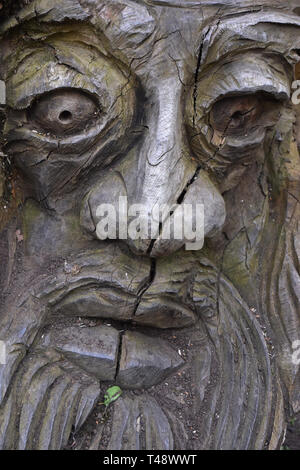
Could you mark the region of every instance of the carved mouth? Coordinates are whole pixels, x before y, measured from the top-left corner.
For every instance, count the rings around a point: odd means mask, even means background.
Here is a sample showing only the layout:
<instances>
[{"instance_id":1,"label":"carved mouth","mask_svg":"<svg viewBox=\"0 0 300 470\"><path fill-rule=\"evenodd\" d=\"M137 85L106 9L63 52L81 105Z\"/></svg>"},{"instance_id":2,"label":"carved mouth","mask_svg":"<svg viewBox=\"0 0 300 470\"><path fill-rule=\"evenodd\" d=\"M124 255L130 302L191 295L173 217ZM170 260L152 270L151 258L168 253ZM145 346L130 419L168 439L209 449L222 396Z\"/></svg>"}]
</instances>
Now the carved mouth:
<instances>
[{"instance_id":1,"label":"carved mouth","mask_svg":"<svg viewBox=\"0 0 300 470\"><path fill-rule=\"evenodd\" d=\"M151 277L146 277L135 286L133 281L120 282L122 275L115 273L108 282L107 276L96 275L85 260L80 270L78 264L70 266L70 272L63 281L60 274L56 277L53 287L48 284L47 301L51 308L52 320L43 335L42 340L37 346L44 348L53 348L69 360L90 374L102 381L114 381L123 388L149 388L163 380L184 364L183 359L168 341L151 332L148 327L164 329L188 327L196 322L195 313L188 307L182 304L176 296L172 298L162 294L152 295L147 293ZM144 334L143 327L147 327L147 334Z\"/></svg>"},{"instance_id":2,"label":"carved mouth","mask_svg":"<svg viewBox=\"0 0 300 470\"><path fill-rule=\"evenodd\" d=\"M107 248L77 257L60 268L54 278L46 281L41 294L50 309L52 319L35 347L42 348L52 348L85 371L102 381L115 381L124 388L148 388L158 383L184 364L182 358L169 342L169 335L162 339L157 329L163 330L189 327L196 323L196 309L194 303L185 302L182 293L182 283L176 283L168 288L160 281L160 268L157 273L151 265L151 260L136 258L114 250L113 256ZM190 265L184 268L182 264L173 271L173 276L182 276L181 271L190 276ZM188 282L189 289L192 284Z\"/></svg>"},{"instance_id":3,"label":"carved mouth","mask_svg":"<svg viewBox=\"0 0 300 470\"><path fill-rule=\"evenodd\" d=\"M45 298L53 316L99 318L134 323L138 325L164 329L171 328L181 328L193 325L196 321L197 307L192 297L191 288L192 284L191 280L190 265L177 267L178 272L174 268L173 277L179 275L180 281L169 280L169 274L161 273L161 268L156 273L149 259L134 258L115 251L112 255L103 249L81 256L77 256L73 262L67 264L67 268L60 269L54 279L46 282L39 295ZM182 280L182 275L187 276L187 280Z\"/></svg>"},{"instance_id":4,"label":"carved mouth","mask_svg":"<svg viewBox=\"0 0 300 470\"><path fill-rule=\"evenodd\" d=\"M196 321L196 316L193 310L182 303L176 295L170 296L160 293L155 295L147 292L151 284L151 275L133 289L133 283L121 283L112 278L109 283L105 278L86 273L84 268L75 270L74 264L71 268L71 277L67 276L64 283L60 285L59 278L55 280L55 288L48 297L52 315L56 320L45 335L39 347L51 347L64 355L67 359L102 381L114 381L123 388L148 388L157 384L184 364L183 360L167 341L160 338L158 334L152 336L148 327L164 329L182 328L193 325ZM106 325L100 320L107 320L114 325ZM147 327L147 334L141 333L142 327ZM64 318L68 325L62 324Z\"/></svg>"},{"instance_id":5,"label":"carved mouth","mask_svg":"<svg viewBox=\"0 0 300 470\"><path fill-rule=\"evenodd\" d=\"M100 318L125 322L133 322L138 325L140 325L164 329L169 328L180 328L189 326L195 323L196 319L195 312L190 308L180 303L179 299L169 297L165 295L147 295L146 292L143 296L134 295L112 286L97 286L93 285L89 287L76 288L51 308L54 315L73 317L77 317Z\"/></svg>"}]
</instances>

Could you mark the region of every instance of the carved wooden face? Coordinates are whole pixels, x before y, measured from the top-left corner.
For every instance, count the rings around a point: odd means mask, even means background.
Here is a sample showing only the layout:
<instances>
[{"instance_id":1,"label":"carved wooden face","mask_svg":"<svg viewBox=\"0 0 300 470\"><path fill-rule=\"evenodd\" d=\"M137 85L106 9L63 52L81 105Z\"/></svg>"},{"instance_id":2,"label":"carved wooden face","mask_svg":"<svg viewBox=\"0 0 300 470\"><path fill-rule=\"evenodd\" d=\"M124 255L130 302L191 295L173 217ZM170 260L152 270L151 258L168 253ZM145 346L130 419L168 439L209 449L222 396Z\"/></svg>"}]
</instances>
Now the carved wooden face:
<instances>
[{"instance_id":1,"label":"carved wooden face","mask_svg":"<svg viewBox=\"0 0 300 470\"><path fill-rule=\"evenodd\" d=\"M124 389L148 389L157 384L156 391L135 399L126 396L117 406L126 405L133 417L136 408L156 424L156 448L172 448L176 439L189 448L223 448L276 447L282 435L284 419L280 411L283 399L277 381L279 368L290 394L289 401L296 404L294 383L297 371L289 358L291 343L299 337L299 273L296 268L300 247L298 226L299 156L293 134L295 115L290 99L295 63L299 58L299 8L290 1L284 13L277 1L250 2L168 1L35 0L1 25L1 77L6 82L7 104L4 150L21 175L25 200L19 222L23 238L20 257L23 263L13 282L6 284L7 295L2 330L10 352L8 363L1 370L2 413L14 422L20 409L22 415L17 434L6 429L1 444L4 448L59 448L67 445L71 427L80 429L99 396L98 381L117 382ZM121 198L126 198L128 206L141 203L151 221L155 205L204 204L204 245L201 250L187 251L185 236L164 240L161 234L173 215L162 218L156 239L130 239L117 232L116 239L101 240L97 231L100 204L111 204L119 215ZM180 377L182 367L190 386L190 405L183 412L184 418L159 398L165 394L162 382L171 372L168 382L175 387L171 400L180 403L175 386ZM6 390L17 367L19 372L13 386L29 387L26 400L15 397L15 412L8 409ZM28 409L31 394L50 412L36 442L39 407ZM112 431L110 446L126 447L131 431L121 425ZM70 427L60 425L53 393L44 398L53 385ZM72 392L68 381L76 376L76 414L71 410ZM184 426L187 420L195 420L195 435L189 435ZM281 422L276 436L273 426L276 419ZM21 291L20 298L11 301L17 288ZM163 438L163 426L168 427L168 438ZM273 365L274 346L279 358ZM39 374L38 386L34 383L33 374ZM174 433L174 422L183 432ZM31 351L23 361L25 347ZM24 378L26 367L33 372ZM207 418L196 421L202 412ZM240 424L244 412L248 417Z\"/></svg>"}]
</instances>

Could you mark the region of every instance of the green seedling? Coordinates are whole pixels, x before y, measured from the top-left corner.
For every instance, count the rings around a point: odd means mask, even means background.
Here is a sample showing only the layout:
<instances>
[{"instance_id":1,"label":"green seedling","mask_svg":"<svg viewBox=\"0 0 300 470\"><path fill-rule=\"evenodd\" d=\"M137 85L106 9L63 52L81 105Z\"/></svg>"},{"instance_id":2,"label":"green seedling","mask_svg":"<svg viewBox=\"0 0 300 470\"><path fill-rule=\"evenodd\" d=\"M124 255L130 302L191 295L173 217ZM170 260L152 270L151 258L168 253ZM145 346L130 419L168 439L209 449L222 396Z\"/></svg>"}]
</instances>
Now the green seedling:
<instances>
[{"instance_id":1,"label":"green seedling","mask_svg":"<svg viewBox=\"0 0 300 470\"><path fill-rule=\"evenodd\" d=\"M122 393L122 391L120 387L116 386L112 386L106 390L104 397L104 402L100 402L99 405L103 405L105 406L105 410L102 417L101 421L104 422L107 418L107 414L109 405L118 399Z\"/></svg>"},{"instance_id":2,"label":"green seedling","mask_svg":"<svg viewBox=\"0 0 300 470\"><path fill-rule=\"evenodd\" d=\"M103 404L107 407L113 402L117 400L120 396L122 394L122 390L117 386L113 386L109 388L106 391L104 398L104 402Z\"/></svg>"}]
</instances>

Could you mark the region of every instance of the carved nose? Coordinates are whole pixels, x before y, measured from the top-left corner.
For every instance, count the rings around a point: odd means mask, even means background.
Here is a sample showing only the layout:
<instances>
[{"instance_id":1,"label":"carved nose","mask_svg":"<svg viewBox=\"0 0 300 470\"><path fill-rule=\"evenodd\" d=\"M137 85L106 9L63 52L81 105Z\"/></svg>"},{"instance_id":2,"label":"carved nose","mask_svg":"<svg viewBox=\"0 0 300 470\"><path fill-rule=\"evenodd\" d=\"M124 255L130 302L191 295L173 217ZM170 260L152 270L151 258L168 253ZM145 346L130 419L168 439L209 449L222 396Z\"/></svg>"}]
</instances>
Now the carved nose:
<instances>
[{"instance_id":1,"label":"carved nose","mask_svg":"<svg viewBox=\"0 0 300 470\"><path fill-rule=\"evenodd\" d=\"M195 229L203 206L204 211L203 236L211 237L224 225L226 211L223 198L206 173L198 168L191 155L185 133L182 108L182 86L177 76L166 79L151 91L152 101L146 116L148 131L144 138L143 143L127 156L118 170L110 173L92 189L85 199L81 213L81 224L102 240L106 229L109 238L123 239L135 253L143 255L147 254L154 257L167 255L188 244L191 249L199 249L202 245L200 238L201 226ZM182 209L185 205L190 211L187 215L190 219L190 227L196 238L186 237L186 230L176 230L179 215L184 225L185 220L178 206ZM111 223L111 229L108 230L107 222ZM123 224L126 219L128 231ZM116 230L112 228L115 223Z\"/></svg>"}]
</instances>

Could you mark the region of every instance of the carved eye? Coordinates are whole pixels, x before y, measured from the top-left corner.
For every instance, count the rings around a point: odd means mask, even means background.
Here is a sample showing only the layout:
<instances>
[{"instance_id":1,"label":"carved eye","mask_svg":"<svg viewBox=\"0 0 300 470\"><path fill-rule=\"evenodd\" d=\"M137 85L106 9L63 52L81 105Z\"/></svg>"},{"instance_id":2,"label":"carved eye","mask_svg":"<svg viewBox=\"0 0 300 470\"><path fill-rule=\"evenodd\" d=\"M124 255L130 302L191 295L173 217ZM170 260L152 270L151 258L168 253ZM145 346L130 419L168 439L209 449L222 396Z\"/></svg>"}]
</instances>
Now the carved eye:
<instances>
[{"instance_id":1,"label":"carved eye","mask_svg":"<svg viewBox=\"0 0 300 470\"><path fill-rule=\"evenodd\" d=\"M215 103L210 113L210 123L215 131L224 136L244 136L248 134L259 127L266 127L274 125L278 118L279 112L278 105L278 101L263 93L258 93L252 95L229 97L223 99Z\"/></svg>"},{"instance_id":2,"label":"carved eye","mask_svg":"<svg viewBox=\"0 0 300 470\"><path fill-rule=\"evenodd\" d=\"M47 93L35 101L28 113L28 116L33 125L37 125L44 130L58 136L69 134L75 134L91 126L99 114L100 110L95 99L86 93L78 90L62 90Z\"/></svg>"}]
</instances>

